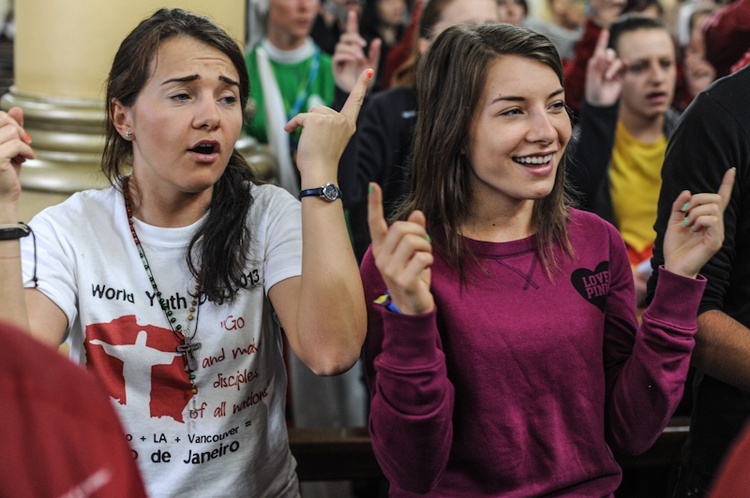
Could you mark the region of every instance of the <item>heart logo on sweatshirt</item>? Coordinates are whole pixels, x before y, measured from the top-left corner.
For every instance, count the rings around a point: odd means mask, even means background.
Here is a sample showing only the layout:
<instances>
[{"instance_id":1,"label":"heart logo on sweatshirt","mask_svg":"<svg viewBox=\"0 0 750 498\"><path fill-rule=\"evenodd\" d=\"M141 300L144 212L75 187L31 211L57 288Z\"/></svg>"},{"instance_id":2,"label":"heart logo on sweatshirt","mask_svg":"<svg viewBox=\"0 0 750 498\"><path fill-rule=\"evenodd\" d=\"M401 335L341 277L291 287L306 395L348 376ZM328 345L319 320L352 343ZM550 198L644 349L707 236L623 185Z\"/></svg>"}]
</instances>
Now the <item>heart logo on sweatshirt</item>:
<instances>
[{"instance_id":1,"label":"heart logo on sweatshirt","mask_svg":"<svg viewBox=\"0 0 750 498\"><path fill-rule=\"evenodd\" d=\"M571 282L579 294L590 303L596 306L603 312L606 304L606 299L609 289L610 275L608 261L601 261L593 271L586 268L580 268L572 272L571 277Z\"/></svg>"}]
</instances>

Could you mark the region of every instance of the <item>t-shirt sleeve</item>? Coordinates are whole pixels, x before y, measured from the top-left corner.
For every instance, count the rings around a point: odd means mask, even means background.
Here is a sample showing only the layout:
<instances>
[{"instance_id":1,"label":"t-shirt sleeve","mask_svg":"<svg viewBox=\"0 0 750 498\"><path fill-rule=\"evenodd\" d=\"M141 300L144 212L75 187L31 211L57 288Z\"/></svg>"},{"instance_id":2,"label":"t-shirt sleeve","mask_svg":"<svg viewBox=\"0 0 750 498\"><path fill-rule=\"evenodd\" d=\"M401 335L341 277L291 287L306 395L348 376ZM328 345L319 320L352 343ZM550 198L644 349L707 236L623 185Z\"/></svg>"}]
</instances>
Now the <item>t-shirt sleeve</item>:
<instances>
[{"instance_id":1,"label":"t-shirt sleeve","mask_svg":"<svg viewBox=\"0 0 750 498\"><path fill-rule=\"evenodd\" d=\"M251 227L251 237L261 238L264 245L262 252L264 260L265 275L264 288L266 293L278 282L293 277L301 275L302 265L302 236L301 203L285 190L272 185L253 188L254 204L251 209L256 214L250 218L255 221L257 225Z\"/></svg>"},{"instance_id":2,"label":"t-shirt sleeve","mask_svg":"<svg viewBox=\"0 0 750 498\"><path fill-rule=\"evenodd\" d=\"M56 218L55 214L62 211L48 209L35 216L29 224L32 228L34 234L21 239L22 261L24 287L32 289L35 285L33 279L36 275L39 290L59 307L66 316L69 328L74 323L78 314L78 292L76 274L76 267L71 242L67 235L65 230L74 230L74 224Z\"/></svg>"}]
</instances>

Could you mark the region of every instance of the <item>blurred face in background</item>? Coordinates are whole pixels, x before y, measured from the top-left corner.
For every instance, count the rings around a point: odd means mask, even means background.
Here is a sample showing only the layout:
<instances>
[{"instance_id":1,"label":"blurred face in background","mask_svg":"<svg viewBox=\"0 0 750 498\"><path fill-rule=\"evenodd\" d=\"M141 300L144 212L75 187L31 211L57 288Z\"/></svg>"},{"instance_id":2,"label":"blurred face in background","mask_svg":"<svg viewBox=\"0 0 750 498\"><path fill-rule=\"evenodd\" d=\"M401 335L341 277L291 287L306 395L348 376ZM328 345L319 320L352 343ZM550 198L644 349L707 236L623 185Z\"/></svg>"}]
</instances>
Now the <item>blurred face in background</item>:
<instances>
[{"instance_id":1,"label":"blurred face in background","mask_svg":"<svg viewBox=\"0 0 750 498\"><path fill-rule=\"evenodd\" d=\"M496 0L455 0L443 8L440 20L433 28L431 39L419 38L419 49L421 53L424 53L432 40L449 27L458 24L468 23L479 24L487 24L500 22L499 11Z\"/></svg>"},{"instance_id":2,"label":"blurred face in background","mask_svg":"<svg viewBox=\"0 0 750 498\"><path fill-rule=\"evenodd\" d=\"M669 33L663 29L638 29L621 35L615 48L618 55L627 65L623 77L623 86L621 98L621 109L642 118L651 119L659 116L666 112L673 103L676 79L676 63L675 46Z\"/></svg>"},{"instance_id":3,"label":"blurred face in background","mask_svg":"<svg viewBox=\"0 0 750 498\"><path fill-rule=\"evenodd\" d=\"M393 27L397 27L405 24L407 8L405 0L377 0L377 14L382 24ZM368 0L371 1L376 1L376 0Z\"/></svg>"},{"instance_id":4,"label":"blurred face in background","mask_svg":"<svg viewBox=\"0 0 750 498\"><path fill-rule=\"evenodd\" d=\"M576 29L583 24L585 17L585 5L583 0L550 0L550 9L555 23L567 29Z\"/></svg>"},{"instance_id":5,"label":"blurred face in background","mask_svg":"<svg viewBox=\"0 0 750 498\"><path fill-rule=\"evenodd\" d=\"M526 6L523 0L497 0L498 9L500 20L501 22L518 25L525 19L527 12Z\"/></svg>"},{"instance_id":6,"label":"blurred face in background","mask_svg":"<svg viewBox=\"0 0 750 498\"><path fill-rule=\"evenodd\" d=\"M622 14L626 4L626 0L589 0L590 16L593 22L603 28L607 28L616 19Z\"/></svg>"},{"instance_id":7,"label":"blurred face in background","mask_svg":"<svg viewBox=\"0 0 750 498\"><path fill-rule=\"evenodd\" d=\"M302 44L310 32L315 19L319 11L319 0L270 0L267 18L266 32L270 41L279 48L286 50L297 48Z\"/></svg>"}]
</instances>

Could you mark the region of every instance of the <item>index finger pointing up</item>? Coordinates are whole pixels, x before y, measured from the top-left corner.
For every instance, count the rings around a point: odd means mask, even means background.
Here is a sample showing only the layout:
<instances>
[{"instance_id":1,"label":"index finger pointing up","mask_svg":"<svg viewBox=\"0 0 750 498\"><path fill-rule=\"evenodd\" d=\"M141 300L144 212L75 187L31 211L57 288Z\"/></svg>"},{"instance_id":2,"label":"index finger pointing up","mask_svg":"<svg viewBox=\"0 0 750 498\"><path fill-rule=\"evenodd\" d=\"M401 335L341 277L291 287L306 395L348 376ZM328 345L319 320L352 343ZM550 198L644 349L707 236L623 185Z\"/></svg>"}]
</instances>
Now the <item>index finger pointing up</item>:
<instances>
[{"instance_id":1,"label":"index finger pointing up","mask_svg":"<svg viewBox=\"0 0 750 498\"><path fill-rule=\"evenodd\" d=\"M368 198L368 225L371 239L374 250L382 244L388 232L388 226L384 216L382 201L382 192L379 186L374 183L369 183L370 192Z\"/></svg>"},{"instance_id":2,"label":"index finger pointing up","mask_svg":"<svg viewBox=\"0 0 750 498\"><path fill-rule=\"evenodd\" d=\"M603 54L606 51L609 39L609 31L606 29L602 29L597 41L595 49L595 53L599 53Z\"/></svg>"},{"instance_id":3,"label":"index finger pointing up","mask_svg":"<svg viewBox=\"0 0 750 498\"><path fill-rule=\"evenodd\" d=\"M368 68L361 73L359 77L340 112L343 115L355 121L361 108L371 80L374 73L373 69Z\"/></svg>"},{"instance_id":4,"label":"index finger pointing up","mask_svg":"<svg viewBox=\"0 0 750 498\"><path fill-rule=\"evenodd\" d=\"M736 172L736 168L732 167L724 175L722 182L717 192L721 198L721 204L722 212L728 204L731 197L733 187L735 179Z\"/></svg>"},{"instance_id":5,"label":"index finger pointing up","mask_svg":"<svg viewBox=\"0 0 750 498\"><path fill-rule=\"evenodd\" d=\"M350 33L359 34L358 25L358 20L357 11L354 9L349 9L347 13L346 32Z\"/></svg>"}]
</instances>

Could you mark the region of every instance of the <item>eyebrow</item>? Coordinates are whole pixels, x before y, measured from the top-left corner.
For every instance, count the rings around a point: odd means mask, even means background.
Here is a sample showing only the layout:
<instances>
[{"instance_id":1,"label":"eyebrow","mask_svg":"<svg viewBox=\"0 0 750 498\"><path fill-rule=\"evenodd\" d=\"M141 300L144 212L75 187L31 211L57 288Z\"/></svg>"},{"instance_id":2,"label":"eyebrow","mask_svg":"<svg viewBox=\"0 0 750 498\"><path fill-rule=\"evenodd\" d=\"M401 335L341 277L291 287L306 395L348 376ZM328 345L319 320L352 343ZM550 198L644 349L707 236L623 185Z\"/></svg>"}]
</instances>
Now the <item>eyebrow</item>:
<instances>
[{"instance_id":1,"label":"eyebrow","mask_svg":"<svg viewBox=\"0 0 750 498\"><path fill-rule=\"evenodd\" d=\"M193 75L183 76L185 77L174 78L168 79L161 84L164 85L176 82L190 82L195 81L201 79L201 76L194 74ZM225 83L239 87L239 83L232 79L225 76L219 76L219 80Z\"/></svg>"},{"instance_id":2,"label":"eyebrow","mask_svg":"<svg viewBox=\"0 0 750 498\"><path fill-rule=\"evenodd\" d=\"M492 100L492 104L503 101L516 102L522 102L526 100L526 97L516 96L501 96ZM559 95L563 93L565 89L561 88L549 94L548 99Z\"/></svg>"}]
</instances>

